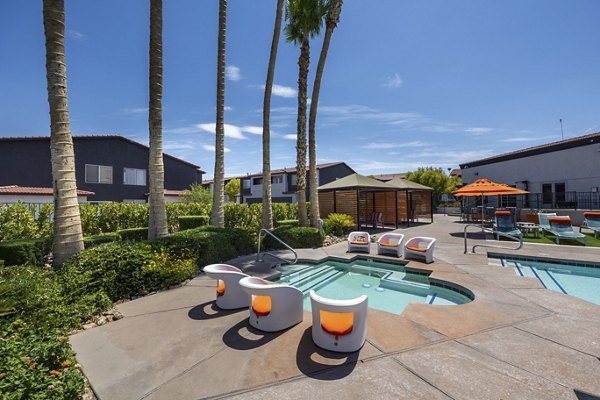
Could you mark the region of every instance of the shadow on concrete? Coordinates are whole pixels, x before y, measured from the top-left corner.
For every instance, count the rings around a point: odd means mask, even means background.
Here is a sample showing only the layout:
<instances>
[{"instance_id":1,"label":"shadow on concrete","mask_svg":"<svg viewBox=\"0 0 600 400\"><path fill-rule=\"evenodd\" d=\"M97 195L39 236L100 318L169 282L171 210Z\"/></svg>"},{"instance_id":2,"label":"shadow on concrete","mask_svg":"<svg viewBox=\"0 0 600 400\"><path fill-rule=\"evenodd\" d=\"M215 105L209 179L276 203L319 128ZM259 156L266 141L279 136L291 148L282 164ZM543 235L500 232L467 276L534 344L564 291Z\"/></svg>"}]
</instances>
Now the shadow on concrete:
<instances>
[{"instance_id":1,"label":"shadow on concrete","mask_svg":"<svg viewBox=\"0 0 600 400\"><path fill-rule=\"evenodd\" d=\"M319 380L328 380L328 381L341 379L349 375L354 369L358 361L359 351L348 353L338 353L322 349L315 345L312 339L312 328L310 327L305 330L303 335L297 348L296 359L297 366L300 371L311 378Z\"/></svg>"},{"instance_id":2,"label":"shadow on concrete","mask_svg":"<svg viewBox=\"0 0 600 400\"><path fill-rule=\"evenodd\" d=\"M491 235L490 233L484 232L467 232L467 238L470 239L475 239L484 240L486 239L486 235ZM464 232L453 232L448 234L451 236L455 237L464 238Z\"/></svg>"},{"instance_id":3,"label":"shadow on concrete","mask_svg":"<svg viewBox=\"0 0 600 400\"><path fill-rule=\"evenodd\" d=\"M287 331L288 329L276 332L267 332L261 331L253 327L249 323L249 318L246 318L233 326L225 332L222 339L225 345L236 350L251 350L264 345L275 339ZM239 332L244 329L247 330L252 336L244 336Z\"/></svg>"},{"instance_id":4,"label":"shadow on concrete","mask_svg":"<svg viewBox=\"0 0 600 400\"><path fill-rule=\"evenodd\" d=\"M224 317L242 311L247 310L247 308L243 308L232 310L223 310L217 307L215 299L208 302L200 304L190 309L188 313L188 317L195 320L207 320Z\"/></svg>"}]
</instances>

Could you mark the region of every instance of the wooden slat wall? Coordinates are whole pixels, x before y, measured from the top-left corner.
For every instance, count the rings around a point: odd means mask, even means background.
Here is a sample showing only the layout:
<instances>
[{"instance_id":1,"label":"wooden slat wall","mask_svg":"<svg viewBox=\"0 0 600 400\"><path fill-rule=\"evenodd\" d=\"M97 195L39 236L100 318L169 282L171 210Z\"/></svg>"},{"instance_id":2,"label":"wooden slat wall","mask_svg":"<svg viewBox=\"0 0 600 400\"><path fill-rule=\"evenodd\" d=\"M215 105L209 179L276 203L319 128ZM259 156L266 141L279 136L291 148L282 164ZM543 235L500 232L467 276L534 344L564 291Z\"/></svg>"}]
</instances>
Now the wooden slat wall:
<instances>
[{"instance_id":1,"label":"wooden slat wall","mask_svg":"<svg viewBox=\"0 0 600 400\"><path fill-rule=\"evenodd\" d=\"M395 192L375 192L375 212L382 212L384 216L384 220L385 224L395 224L395 213L394 206L395 208L394 196Z\"/></svg>"},{"instance_id":2,"label":"wooden slat wall","mask_svg":"<svg viewBox=\"0 0 600 400\"><path fill-rule=\"evenodd\" d=\"M431 202L431 194L426 191L416 191L412 193L414 213L414 218L431 218L431 211L432 207Z\"/></svg>"},{"instance_id":3,"label":"wooden slat wall","mask_svg":"<svg viewBox=\"0 0 600 400\"><path fill-rule=\"evenodd\" d=\"M347 191L336 191L336 212L351 215L356 224L358 221L358 215L357 192L354 190Z\"/></svg>"},{"instance_id":4,"label":"wooden slat wall","mask_svg":"<svg viewBox=\"0 0 600 400\"><path fill-rule=\"evenodd\" d=\"M334 201L333 203L334 196L333 192L318 192L319 200L319 209L321 218L328 218L329 214L334 212Z\"/></svg>"},{"instance_id":5,"label":"wooden slat wall","mask_svg":"<svg viewBox=\"0 0 600 400\"><path fill-rule=\"evenodd\" d=\"M399 191L398 193L397 191L398 203L398 222L401 223L407 223L407 192L405 191Z\"/></svg>"}]
</instances>

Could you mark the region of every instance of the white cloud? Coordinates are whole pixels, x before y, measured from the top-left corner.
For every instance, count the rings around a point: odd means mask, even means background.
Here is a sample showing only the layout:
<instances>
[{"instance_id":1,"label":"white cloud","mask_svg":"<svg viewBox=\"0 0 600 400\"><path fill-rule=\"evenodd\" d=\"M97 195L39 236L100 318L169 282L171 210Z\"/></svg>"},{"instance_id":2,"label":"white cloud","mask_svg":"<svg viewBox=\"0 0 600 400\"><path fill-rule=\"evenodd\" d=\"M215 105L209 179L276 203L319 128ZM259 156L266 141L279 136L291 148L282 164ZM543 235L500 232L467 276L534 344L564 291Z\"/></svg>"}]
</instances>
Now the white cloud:
<instances>
[{"instance_id":1,"label":"white cloud","mask_svg":"<svg viewBox=\"0 0 600 400\"><path fill-rule=\"evenodd\" d=\"M229 65L231 66L226 66L225 71L225 75L227 80L234 81L236 82L242 79L241 78L240 68L234 65Z\"/></svg>"},{"instance_id":2,"label":"white cloud","mask_svg":"<svg viewBox=\"0 0 600 400\"><path fill-rule=\"evenodd\" d=\"M297 95L297 91L295 88L291 87L274 84L272 88L272 94L276 96L287 98L295 98ZM264 90L264 85L262 87Z\"/></svg>"},{"instance_id":3,"label":"white cloud","mask_svg":"<svg viewBox=\"0 0 600 400\"><path fill-rule=\"evenodd\" d=\"M477 127L474 127L470 128L464 129L466 130L464 131L474 136L481 135L488 133L492 131L492 128Z\"/></svg>"},{"instance_id":4,"label":"white cloud","mask_svg":"<svg viewBox=\"0 0 600 400\"><path fill-rule=\"evenodd\" d=\"M148 113L149 110L148 107L141 107L137 108L127 108L123 109L123 113L126 114L132 115L139 114Z\"/></svg>"},{"instance_id":5,"label":"white cloud","mask_svg":"<svg viewBox=\"0 0 600 400\"><path fill-rule=\"evenodd\" d=\"M518 137L508 138L501 141L504 142L511 143L514 142L521 142L534 141L538 141L557 138L557 136L555 135L548 135L544 136L528 136Z\"/></svg>"},{"instance_id":6,"label":"white cloud","mask_svg":"<svg viewBox=\"0 0 600 400\"><path fill-rule=\"evenodd\" d=\"M163 150L169 151L186 150L194 149L196 147L191 143L165 143L163 146Z\"/></svg>"},{"instance_id":7,"label":"white cloud","mask_svg":"<svg viewBox=\"0 0 600 400\"><path fill-rule=\"evenodd\" d=\"M202 145L203 149L210 152L215 152L216 150L215 146L214 145L210 145L204 144L206 145ZM225 153L230 152L230 149L225 147L224 150Z\"/></svg>"},{"instance_id":8,"label":"white cloud","mask_svg":"<svg viewBox=\"0 0 600 400\"><path fill-rule=\"evenodd\" d=\"M426 147L428 144L423 142L417 141L412 142L401 143L395 143L383 142L379 143L375 142L369 143L362 147L369 149L381 149L404 148Z\"/></svg>"},{"instance_id":9,"label":"white cloud","mask_svg":"<svg viewBox=\"0 0 600 400\"><path fill-rule=\"evenodd\" d=\"M262 127L256 126L243 126L240 128L242 132L245 132L256 135L262 135L263 129Z\"/></svg>"},{"instance_id":10,"label":"white cloud","mask_svg":"<svg viewBox=\"0 0 600 400\"><path fill-rule=\"evenodd\" d=\"M225 106L224 109L226 111L232 111L233 109L233 108L229 106Z\"/></svg>"},{"instance_id":11,"label":"white cloud","mask_svg":"<svg viewBox=\"0 0 600 400\"><path fill-rule=\"evenodd\" d=\"M71 29L67 29L67 36L73 39L81 41L85 40L88 37L82 33Z\"/></svg>"},{"instance_id":12,"label":"white cloud","mask_svg":"<svg viewBox=\"0 0 600 400\"><path fill-rule=\"evenodd\" d=\"M386 78L386 79L382 86L386 88L387 89L397 89L401 87L403 83L403 81L396 72L393 76Z\"/></svg>"},{"instance_id":13,"label":"white cloud","mask_svg":"<svg viewBox=\"0 0 600 400\"><path fill-rule=\"evenodd\" d=\"M283 138L289 140L297 140L297 134L287 134L283 135Z\"/></svg>"},{"instance_id":14,"label":"white cloud","mask_svg":"<svg viewBox=\"0 0 600 400\"><path fill-rule=\"evenodd\" d=\"M262 127L258 126L238 126L230 124L224 124L225 136L234 139L243 140L248 138L243 133L248 133L254 135L262 135ZM194 126L200 129L195 131L200 131L209 132L214 134L216 129L216 123L204 123L200 124ZM193 128L180 128L181 132L175 132L178 133L192 133L194 132Z\"/></svg>"}]
</instances>

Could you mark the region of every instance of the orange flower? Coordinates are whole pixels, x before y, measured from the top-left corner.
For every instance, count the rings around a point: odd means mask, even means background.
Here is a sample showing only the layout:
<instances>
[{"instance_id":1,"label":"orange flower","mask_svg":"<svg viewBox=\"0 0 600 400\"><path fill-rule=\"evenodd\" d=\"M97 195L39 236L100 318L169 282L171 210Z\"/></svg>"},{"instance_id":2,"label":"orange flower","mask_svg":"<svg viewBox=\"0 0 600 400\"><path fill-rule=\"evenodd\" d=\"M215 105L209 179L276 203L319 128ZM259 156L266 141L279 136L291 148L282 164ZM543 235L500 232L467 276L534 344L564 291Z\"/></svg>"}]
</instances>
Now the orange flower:
<instances>
[{"instance_id":1,"label":"orange flower","mask_svg":"<svg viewBox=\"0 0 600 400\"><path fill-rule=\"evenodd\" d=\"M60 342L68 340L68 337L66 336L61 336L59 337L59 341L62 341Z\"/></svg>"},{"instance_id":2,"label":"orange flower","mask_svg":"<svg viewBox=\"0 0 600 400\"><path fill-rule=\"evenodd\" d=\"M60 372L56 370L52 370L48 373L51 373L49 374L53 376L57 376L61 373Z\"/></svg>"},{"instance_id":3,"label":"orange flower","mask_svg":"<svg viewBox=\"0 0 600 400\"><path fill-rule=\"evenodd\" d=\"M72 362L68 360L64 361L62 363L63 368L64 367L68 367L72 365Z\"/></svg>"},{"instance_id":4,"label":"orange flower","mask_svg":"<svg viewBox=\"0 0 600 400\"><path fill-rule=\"evenodd\" d=\"M17 329L16 327L17 331L22 331L26 328L22 327L18 327Z\"/></svg>"},{"instance_id":5,"label":"orange flower","mask_svg":"<svg viewBox=\"0 0 600 400\"><path fill-rule=\"evenodd\" d=\"M33 363L31 364L30 364L29 368L32 369L36 369L36 365L37 364Z\"/></svg>"},{"instance_id":6,"label":"orange flower","mask_svg":"<svg viewBox=\"0 0 600 400\"><path fill-rule=\"evenodd\" d=\"M25 357L21 360L24 362L29 363L33 361L34 360L29 357Z\"/></svg>"}]
</instances>

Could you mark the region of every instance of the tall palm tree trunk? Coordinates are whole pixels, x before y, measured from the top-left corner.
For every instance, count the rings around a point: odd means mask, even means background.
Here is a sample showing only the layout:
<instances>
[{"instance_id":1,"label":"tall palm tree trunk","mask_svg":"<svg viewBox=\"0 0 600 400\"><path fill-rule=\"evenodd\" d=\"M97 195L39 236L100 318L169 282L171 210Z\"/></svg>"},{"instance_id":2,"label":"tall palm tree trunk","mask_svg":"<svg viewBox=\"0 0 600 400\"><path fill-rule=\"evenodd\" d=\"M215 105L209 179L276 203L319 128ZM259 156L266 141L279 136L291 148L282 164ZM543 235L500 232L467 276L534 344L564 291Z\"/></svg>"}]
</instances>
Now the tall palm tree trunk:
<instances>
[{"instance_id":1,"label":"tall palm tree trunk","mask_svg":"<svg viewBox=\"0 0 600 400\"><path fill-rule=\"evenodd\" d=\"M168 232L164 194L164 166L162 148L162 89L163 73L162 50L162 0L151 0L150 21L150 35L149 58L150 62L149 79L149 186L149 219L148 240L166 236Z\"/></svg>"},{"instance_id":2,"label":"tall palm tree trunk","mask_svg":"<svg viewBox=\"0 0 600 400\"><path fill-rule=\"evenodd\" d=\"M216 119L215 146L215 157L213 198L213 202L211 214L211 224L218 227L224 227L224 125L224 102L225 80L225 56L226 32L227 0L219 0L219 17L218 40L217 79L217 96Z\"/></svg>"},{"instance_id":3,"label":"tall palm tree trunk","mask_svg":"<svg viewBox=\"0 0 600 400\"><path fill-rule=\"evenodd\" d=\"M316 118L322 77L332 34L339 21L343 0L331 0L326 20L326 29L322 48L317 66L311 99L311 103L309 117L309 132L308 137L309 159L309 181L310 203L310 224L314 227L319 227L319 222L320 216L319 212L318 191L317 171L316 162Z\"/></svg>"},{"instance_id":4,"label":"tall palm tree trunk","mask_svg":"<svg viewBox=\"0 0 600 400\"><path fill-rule=\"evenodd\" d=\"M271 181L270 150L270 108L272 89L279 41L281 30L282 17L284 0L278 0L277 5L274 30L270 53L265 89L263 108L263 134L262 138L263 154L263 198L262 203L263 207L262 214L262 227L266 229L273 229Z\"/></svg>"},{"instance_id":5,"label":"tall palm tree trunk","mask_svg":"<svg viewBox=\"0 0 600 400\"><path fill-rule=\"evenodd\" d=\"M53 184L54 208L53 263L54 268L60 267L66 259L84 249L79 206L77 196L74 151L70 127L68 108L66 66L64 40L65 23L64 0L43 0L43 12L46 54L47 86L51 125L51 138L50 143Z\"/></svg>"},{"instance_id":6,"label":"tall palm tree trunk","mask_svg":"<svg viewBox=\"0 0 600 400\"><path fill-rule=\"evenodd\" d=\"M296 166L297 183L298 218L300 226L308 226L308 220L306 202L306 113L307 101L308 77L310 58L310 46L308 38L304 38L302 41L300 56L298 62L299 68L298 91L298 105L297 128L297 168Z\"/></svg>"}]
</instances>

